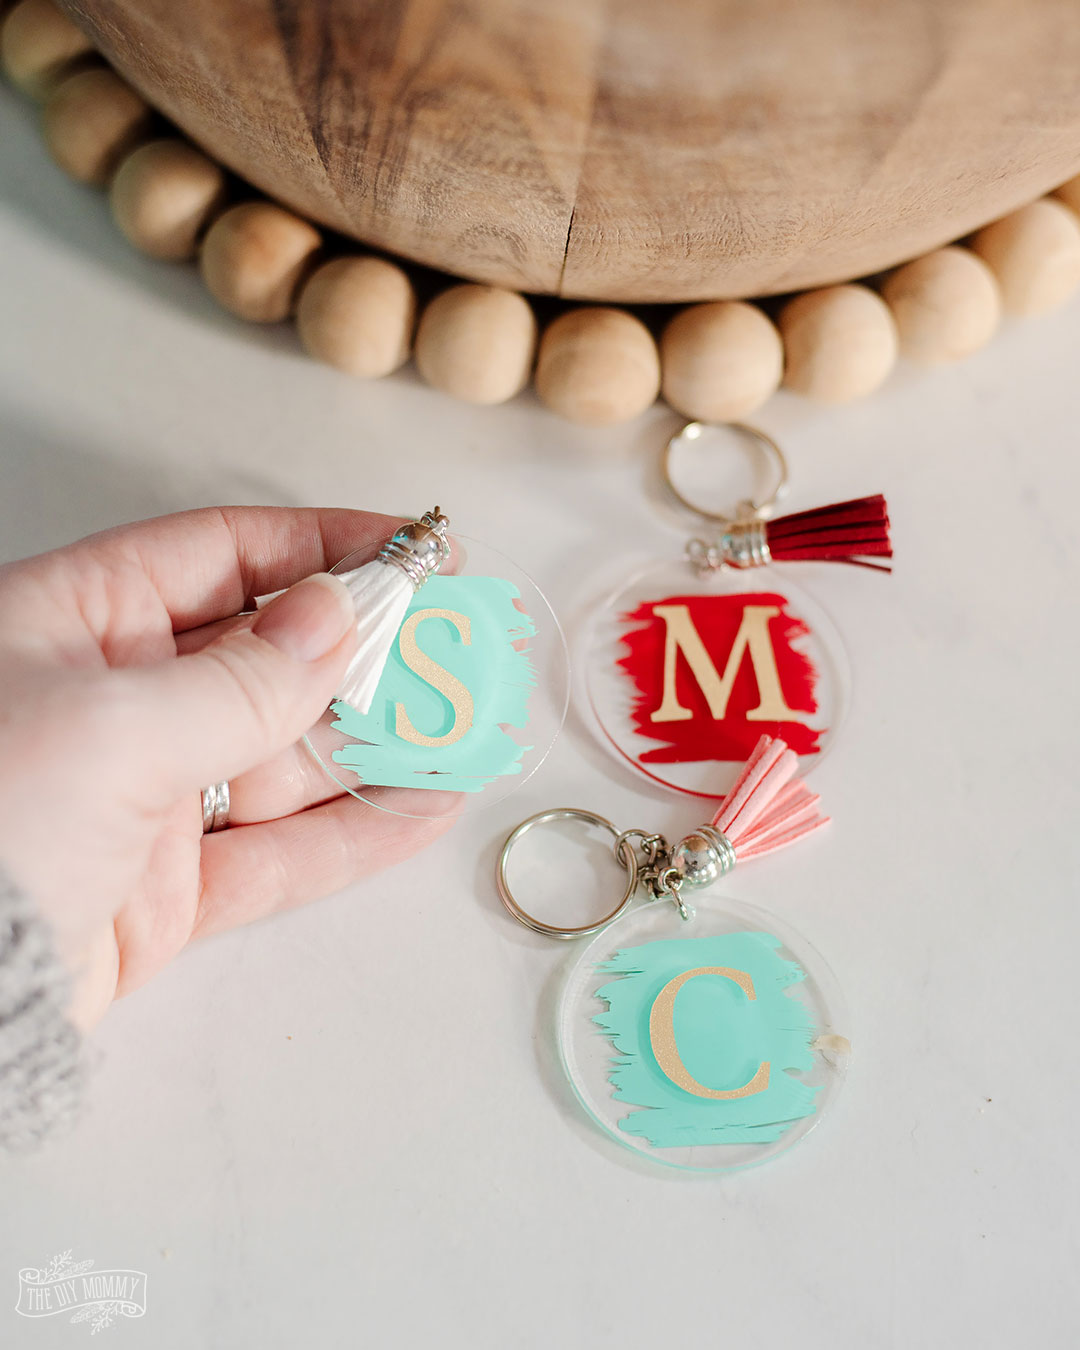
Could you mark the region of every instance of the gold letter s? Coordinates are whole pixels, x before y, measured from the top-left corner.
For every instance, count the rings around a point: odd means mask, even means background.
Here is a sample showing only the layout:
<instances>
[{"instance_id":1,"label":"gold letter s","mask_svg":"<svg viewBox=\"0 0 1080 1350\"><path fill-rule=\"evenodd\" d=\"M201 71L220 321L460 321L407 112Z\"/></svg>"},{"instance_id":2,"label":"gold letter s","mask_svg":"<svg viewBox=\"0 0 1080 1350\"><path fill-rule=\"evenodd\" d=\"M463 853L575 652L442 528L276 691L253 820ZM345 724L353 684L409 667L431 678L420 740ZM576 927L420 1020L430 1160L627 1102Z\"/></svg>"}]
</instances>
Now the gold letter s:
<instances>
[{"instance_id":1,"label":"gold letter s","mask_svg":"<svg viewBox=\"0 0 1080 1350\"><path fill-rule=\"evenodd\" d=\"M405 741L427 747L445 747L461 739L473 725L474 703L470 692L457 678L440 666L420 649L415 636L417 627L423 619L435 617L445 619L456 628L464 645L471 645L471 621L466 615L444 609L431 608L414 612L403 625L399 637L399 649L403 661L411 670L443 696L453 707L455 719L449 731L440 737L431 737L417 731L411 722L403 704L395 703L395 734Z\"/></svg>"},{"instance_id":2,"label":"gold letter s","mask_svg":"<svg viewBox=\"0 0 1080 1350\"><path fill-rule=\"evenodd\" d=\"M713 974L733 980L750 1000L757 1000L751 977L748 973L730 968L702 967L687 971L669 981L659 993L652 1006L649 1023L651 1046L658 1065L664 1074L680 1088L698 1097L716 1100L732 1100L760 1093L769 1086L770 1065L768 1061L761 1062L753 1077L740 1088L729 1090L708 1089L692 1077L680 1056L675 1039L673 1015L676 995L688 981L700 975Z\"/></svg>"}]
</instances>

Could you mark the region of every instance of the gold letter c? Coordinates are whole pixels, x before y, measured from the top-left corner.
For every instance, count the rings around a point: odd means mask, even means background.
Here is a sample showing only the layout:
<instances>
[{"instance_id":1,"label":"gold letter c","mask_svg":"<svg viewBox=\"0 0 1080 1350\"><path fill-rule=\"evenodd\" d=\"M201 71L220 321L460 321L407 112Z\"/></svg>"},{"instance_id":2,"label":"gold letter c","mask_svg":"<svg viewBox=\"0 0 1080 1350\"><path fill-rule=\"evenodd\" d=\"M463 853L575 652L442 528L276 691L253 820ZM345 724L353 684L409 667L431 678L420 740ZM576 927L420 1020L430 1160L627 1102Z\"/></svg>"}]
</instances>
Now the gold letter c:
<instances>
[{"instance_id":1,"label":"gold letter c","mask_svg":"<svg viewBox=\"0 0 1080 1350\"><path fill-rule=\"evenodd\" d=\"M677 1047L673 1019L675 999L681 988L690 980L700 975L713 974L729 979L739 986L751 1001L757 1000L751 976L746 972L724 967L700 967L685 972L669 981L660 992L652 1005L649 1022L651 1046L658 1065L664 1074L677 1086L698 1097L714 1100L732 1100L760 1093L769 1086L770 1065L768 1061L761 1062L753 1077L741 1087L729 1090L710 1089L694 1079L685 1066Z\"/></svg>"}]
</instances>

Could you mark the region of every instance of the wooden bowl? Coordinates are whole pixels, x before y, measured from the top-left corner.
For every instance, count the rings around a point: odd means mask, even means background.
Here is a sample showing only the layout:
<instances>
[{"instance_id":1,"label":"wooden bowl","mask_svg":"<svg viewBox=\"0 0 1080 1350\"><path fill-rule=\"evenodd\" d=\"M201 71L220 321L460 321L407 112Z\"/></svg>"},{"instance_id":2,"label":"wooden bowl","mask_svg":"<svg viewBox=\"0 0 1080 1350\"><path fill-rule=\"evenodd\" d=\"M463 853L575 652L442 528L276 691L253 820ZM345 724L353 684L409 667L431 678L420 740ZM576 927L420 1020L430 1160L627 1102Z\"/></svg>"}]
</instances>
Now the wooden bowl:
<instances>
[{"instance_id":1,"label":"wooden bowl","mask_svg":"<svg viewBox=\"0 0 1080 1350\"><path fill-rule=\"evenodd\" d=\"M464 277L568 297L631 301L672 301L776 293L869 274L960 236L1080 172L1080 29L1074 0L633 0L122 0L63 0L119 71L202 146L271 197L357 239Z\"/></svg>"}]
</instances>

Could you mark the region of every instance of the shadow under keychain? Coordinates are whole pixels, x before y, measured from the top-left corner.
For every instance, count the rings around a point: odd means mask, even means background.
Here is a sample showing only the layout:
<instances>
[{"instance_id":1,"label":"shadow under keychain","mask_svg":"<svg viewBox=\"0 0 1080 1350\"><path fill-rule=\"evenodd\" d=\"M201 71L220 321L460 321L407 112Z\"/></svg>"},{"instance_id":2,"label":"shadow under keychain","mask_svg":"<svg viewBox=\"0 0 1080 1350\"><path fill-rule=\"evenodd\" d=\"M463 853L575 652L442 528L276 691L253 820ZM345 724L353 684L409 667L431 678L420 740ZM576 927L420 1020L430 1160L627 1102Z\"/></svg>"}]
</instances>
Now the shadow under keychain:
<instances>
[{"instance_id":1,"label":"shadow under keychain","mask_svg":"<svg viewBox=\"0 0 1080 1350\"><path fill-rule=\"evenodd\" d=\"M804 773L826 752L844 717L850 685L847 657L839 635L825 612L774 563L838 562L885 570L892 555L886 502L880 494L773 519L775 507L787 488L787 463L777 443L758 429L734 424L730 429L753 438L775 461L778 479L768 499L740 503L734 517L702 509L676 488L670 466L675 449L700 440L708 428L692 421L665 445L662 464L665 483L680 505L718 527L713 540L690 539L681 557L639 571L609 597L590 628L584 662L589 701L606 744L649 780L696 796L722 796L762 732L783 737L798 756Z\"/></svg>"},{"instance_id":2,"label":"shadow under keychain","mask_svg":"<svg viewBox=\"0 0 1080 1350\"><path fill-rule=\"evenodd\" d=\"M806 1135L831 1103L842 1081L850 1050L839 994L826 962L800 936L759 908L696 894L737 865L797 842L826 823L815 796L795 776L798 758L782 740L763 735L713 819L672 846L661 836L634 829L619 832L606 818L578 808L549 809L524 821L507 838L497 863L496 880L501 901L514 918L537 933L560 939L590 939L569 971L557 1010L557 1038L563 1067L581 1104L598 1125L621 1144L668 1166L697 1171L724 1171L766 1162ZM509 876L512 853L522 837L540 825L570 819L608 833L626 880L619 902L600 921L564 928L532 916L514 894Z\"/></svg>"},{"instance_id":3,"label":"shadow under keychain","mask_svg":"<svg viewBox=\"0 0 1080 1350\"><path fill-rule=\"evenodd\" d=\"M521 569L482 542L455 535L464 557L461 572L443 573L452 556L447 517L438 508L402 526L382 543L349 555L330 570L347 585L356 607L358 644L334 702L305 739L310 753L341 789L386 811L417 817L453 816L480 799L486 804L501 799L538 769L560 731L568 700L569 665L562 631L544 595ZM420 789L404 797L391 788Z\"/></svg>"}]
</instances>

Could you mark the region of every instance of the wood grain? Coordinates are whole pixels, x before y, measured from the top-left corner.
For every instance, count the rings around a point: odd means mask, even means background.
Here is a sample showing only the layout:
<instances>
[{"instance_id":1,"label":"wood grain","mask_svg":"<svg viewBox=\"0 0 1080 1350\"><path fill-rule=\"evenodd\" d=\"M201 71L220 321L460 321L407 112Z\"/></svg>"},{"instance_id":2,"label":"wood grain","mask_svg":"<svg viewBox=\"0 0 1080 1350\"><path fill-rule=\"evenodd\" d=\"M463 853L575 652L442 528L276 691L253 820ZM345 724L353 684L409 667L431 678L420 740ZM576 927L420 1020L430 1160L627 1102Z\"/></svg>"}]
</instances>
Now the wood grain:
<instances>
[{"instance_id":1,"label":"wood grain","mask_svg":"<svg viewBox=\"0 0 1080 1350\"><path fill-rule=\"evenodd\" d=\"M1048 190L1080 170L1080 28L1074 0L909 0L903 5L863 0L307 0L63 0L66 8L137 88L201 144L257 187L312 218L358 239L474 280L585 299L671 301L777 293L869 274L957 238Z\"/></svg>"}]
</instances>

